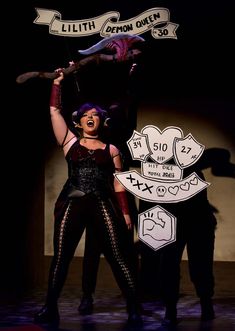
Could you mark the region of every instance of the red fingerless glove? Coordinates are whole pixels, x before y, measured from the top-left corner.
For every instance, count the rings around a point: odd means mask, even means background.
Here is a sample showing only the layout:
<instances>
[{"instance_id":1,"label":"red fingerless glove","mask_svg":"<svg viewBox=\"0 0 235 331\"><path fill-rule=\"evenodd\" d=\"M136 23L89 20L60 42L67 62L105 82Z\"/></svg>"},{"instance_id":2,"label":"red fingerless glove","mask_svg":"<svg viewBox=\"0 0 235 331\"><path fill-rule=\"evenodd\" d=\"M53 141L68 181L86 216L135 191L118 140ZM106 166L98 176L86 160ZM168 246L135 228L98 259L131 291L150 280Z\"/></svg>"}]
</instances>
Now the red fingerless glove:
<instances>
[{"instance_id":1,"label":"red fingerless glove","mask_svg":"<svg viewBox=\"0 0 235 331\"><path fill-rule=\"evenodd\" d=\"M50 106L55 107L59 109L61 109L61 85L55 84L53 84L51 90L50 102Z\"/></svg>"},{"instance_id":2,"label":"red fingerless glove","mask_svg":"<svg viewBox=\"0 0 235 331\"><path fill-rule=\"evenodd\" d=\"M115 192L118 202L122 211L123 215L128 214L129 214L129 209L127 196L125 191L121 191L119 192Z\"/></svg>"}]
</instances>

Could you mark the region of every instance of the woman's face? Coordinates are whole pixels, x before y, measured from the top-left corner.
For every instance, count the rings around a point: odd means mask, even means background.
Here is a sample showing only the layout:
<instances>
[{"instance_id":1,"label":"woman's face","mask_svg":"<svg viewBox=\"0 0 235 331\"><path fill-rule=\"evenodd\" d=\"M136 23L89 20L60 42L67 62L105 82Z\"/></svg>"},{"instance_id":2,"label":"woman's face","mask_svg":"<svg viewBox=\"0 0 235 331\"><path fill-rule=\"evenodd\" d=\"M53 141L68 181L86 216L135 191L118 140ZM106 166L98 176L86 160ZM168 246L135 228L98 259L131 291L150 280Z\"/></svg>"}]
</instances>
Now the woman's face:
<instances>
[{"instance_id":1,"label":"woman's face","mask_svg":"<svg viewBox=\"0 0 235 331\"><path fill-rule=\"evenodd\" d=\"M100 124L100 119L99 114L95 108L92 108L84 113L80 119L80 124L84 132L85 132L88 134L93 134L97 132Z\"/></svg>"}]
</instances>

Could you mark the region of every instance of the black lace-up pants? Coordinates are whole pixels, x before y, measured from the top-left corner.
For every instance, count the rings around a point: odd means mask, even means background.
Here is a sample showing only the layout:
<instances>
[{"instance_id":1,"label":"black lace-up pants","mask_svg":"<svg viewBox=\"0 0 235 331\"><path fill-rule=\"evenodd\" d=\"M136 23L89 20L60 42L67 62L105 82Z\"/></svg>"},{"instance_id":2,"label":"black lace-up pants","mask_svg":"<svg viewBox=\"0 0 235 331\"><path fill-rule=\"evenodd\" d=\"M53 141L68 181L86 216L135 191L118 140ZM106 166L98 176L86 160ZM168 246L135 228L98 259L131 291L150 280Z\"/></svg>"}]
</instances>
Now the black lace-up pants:
<instances>
[{"instance_id":1,"label":"black lace-up pants","mask_svg":"<svg viewBox=\"0 0 235 331\"><path fill-rule=\"evenodd\" d=\"M119 210L115 209L115 204L108 198L97 195L89 195L64 202L58 199L55 206L54 244L54 254L50 268L48 285L47 304L56 303L59 297L67 276L69 266L83 233L86 227L90 242L93 235L94 250L103 253L109 264L119 287L128 302L133 302L136 298L136 276L131 261L133 261L132 256L134 253L134 245L131 244L125 221L121 215Z\"/></svg>"}]
</instances>

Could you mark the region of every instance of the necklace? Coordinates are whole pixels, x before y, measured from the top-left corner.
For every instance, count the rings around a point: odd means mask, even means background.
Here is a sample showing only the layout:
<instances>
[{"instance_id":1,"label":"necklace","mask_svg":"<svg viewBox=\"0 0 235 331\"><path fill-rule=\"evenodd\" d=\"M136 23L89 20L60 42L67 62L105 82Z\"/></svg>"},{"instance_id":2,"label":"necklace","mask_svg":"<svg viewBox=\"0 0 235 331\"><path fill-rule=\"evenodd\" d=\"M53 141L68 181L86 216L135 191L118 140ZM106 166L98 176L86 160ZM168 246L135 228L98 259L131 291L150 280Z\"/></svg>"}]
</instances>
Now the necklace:
<instances>
[{"instance_id":1,"label":"necklace","mask_svg":"<svg viewBox=\"0 0 235 331\"><path fill-rule=\"evenodd\" d=\"M97 136L92 137L84 136L81 138L86 139L99 139L99 137Z\"/></svg>"},{"instance_id":2,"label":"necklace","mask_svg":"<svg viewBox=\"0 0 235 331\"><path fill-rule=\"evenodd\" d=\"M86 139L97 140L100 138L98 136L90 137L83 136L82 138L86 144Z\"/></svg>"}]
</instances>

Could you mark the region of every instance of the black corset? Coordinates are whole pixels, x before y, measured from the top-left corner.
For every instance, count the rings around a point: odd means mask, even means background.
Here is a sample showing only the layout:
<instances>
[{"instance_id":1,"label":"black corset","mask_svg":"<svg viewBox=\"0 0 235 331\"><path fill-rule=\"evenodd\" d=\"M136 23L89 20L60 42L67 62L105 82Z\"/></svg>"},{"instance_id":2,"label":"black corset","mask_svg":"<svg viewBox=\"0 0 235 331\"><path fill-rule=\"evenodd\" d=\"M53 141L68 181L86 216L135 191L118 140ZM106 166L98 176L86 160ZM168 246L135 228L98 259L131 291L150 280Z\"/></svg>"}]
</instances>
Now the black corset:
<instances>
[{"instance_id":1,"label":"black corset","mask_svg":"<svg viewBox=\"0 0 235 331\"><path fill-rule=\"evenodd\" d=\"M68 163L68 171L69 181L72 186L86 194L93 192L100 192L100 193L109 191L113 189L113 180L114 166L113 161L110 155L109 149L109 145L106 145L105 149L89 150L83 146L77 141L71 148L66 156L66 159Z\"/></svg>"}]
</instances>

